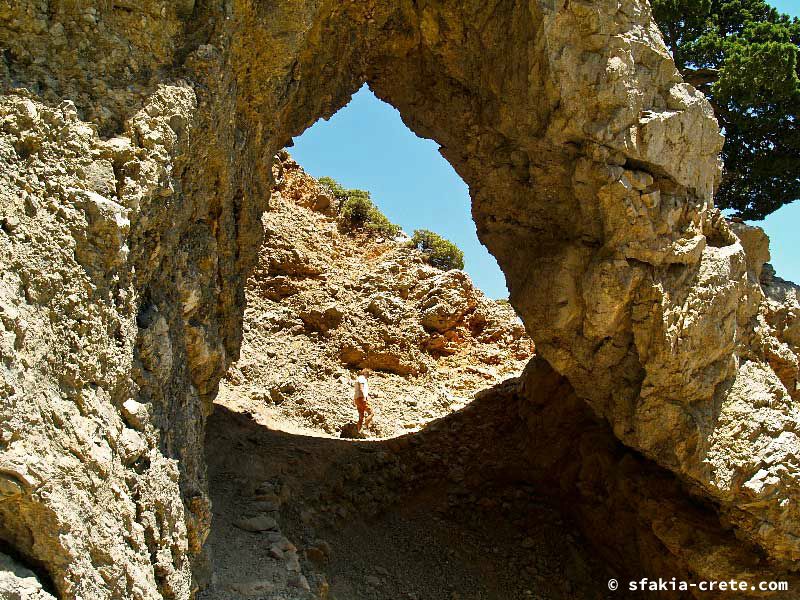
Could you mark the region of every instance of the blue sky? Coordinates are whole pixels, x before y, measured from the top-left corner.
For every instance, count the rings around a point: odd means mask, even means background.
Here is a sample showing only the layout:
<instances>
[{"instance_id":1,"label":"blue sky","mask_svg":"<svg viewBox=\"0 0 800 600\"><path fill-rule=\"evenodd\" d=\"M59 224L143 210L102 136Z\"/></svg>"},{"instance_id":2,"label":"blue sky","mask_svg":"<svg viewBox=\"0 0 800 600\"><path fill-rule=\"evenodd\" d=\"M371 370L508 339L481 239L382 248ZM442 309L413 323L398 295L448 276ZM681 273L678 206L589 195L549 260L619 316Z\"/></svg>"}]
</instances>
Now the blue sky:
<instances>
[{"instance_id":1,"label":"blue sky","mask_svg":"<svg viewBox=\"0 0 800 600\"><path fill-rule=\"evenodd\" d=\"M403 123L397 110L377 99L366 86L354 95L352 101L327 121L319 121L295 140L295 146L289 150L296 160L314 177L331 176L346 187L370 190L375 202L387 216L410 234L414 229L423 228L434 230L457 244L465 252L465 268L478 286L490 297L507 298L505 279L495 260L478 241L470 212L470 200L467 186L438 152L438 145L433 141L417 137ZM800 223L800 200L780 209L758 224L763 227L771 239L772 262L781 277L800 283L800 246L796 239ZM772 4L782 11L800 17L800 0L775 0Z\"/></svg>"},{"instance_id":2,"label":"blue sky","mask_svg":"<svg viewBox=\"0 0 800 600\"><path fill-rule=\"evenodd\" d=\"M432 141L417 137L403 123L397 110L377 99L369 89L365 87L354 95L352 101L327 122L319 121L296 140L289 152L314 177L331 176L346 187L370 190L373 200L388 217L410 234L416 229L431 229L457 244L465 252L465 269L481 289L491 297L500 298L508 296L504 278L495 260L478 241L470 211L470 199L467 187L447 161L438 152L439 145Z\"/></svg>"},{"instance_id":3,"label":"blue sky","mask_svg":"<svg viewBox=\"0 0 800 600\"><path fill-rule=\"evenodd\" d=\"M768 3L776 7L780 11L791 15L800 17L800 0L775 0Z\"/></svg>"}]
</instances>

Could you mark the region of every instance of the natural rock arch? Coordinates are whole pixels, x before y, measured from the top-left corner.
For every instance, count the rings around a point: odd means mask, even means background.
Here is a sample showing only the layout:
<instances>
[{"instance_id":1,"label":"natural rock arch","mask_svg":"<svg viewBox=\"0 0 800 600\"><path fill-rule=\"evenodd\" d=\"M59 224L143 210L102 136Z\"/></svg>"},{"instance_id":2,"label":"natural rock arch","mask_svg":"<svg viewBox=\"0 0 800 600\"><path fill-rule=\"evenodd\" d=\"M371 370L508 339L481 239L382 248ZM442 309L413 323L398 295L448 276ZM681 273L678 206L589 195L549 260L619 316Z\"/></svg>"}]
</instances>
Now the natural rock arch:
<instances>
[{"instance_id":1,"label":"natural rock arch","mask_svg":"<svg viewBox=\"0 0 800 600\"><path fill-rule=\"evenodd\" d=\"M643 1L358 2L151 1L88 7L74 0L45 4L32 0L0 10L2 109L3 210L7 213L0 255L9 268L1 290L5 311L4 433L0 465L7 500L0 504L0 537L46 567L63 597L186 597L205 568L201 549L210 520L202 455L203 424L224 368L239 352L244 283L261 236L259 216L269 195L271 156L312 122L336 111L363 82L398 109L413 130L440 143L443 154L470 186L478 233L506 273L512 297L541 354L611 426L622 441L678 475L696 492L710 499L744 538L760 546L779 568L799 558L796 455L797 359L759 316L761 263L755 252L749 257L711 204L721 141L709 104L682 82ZM755 398L759 414L746 415Z\"/></svg>"}]
</instances>

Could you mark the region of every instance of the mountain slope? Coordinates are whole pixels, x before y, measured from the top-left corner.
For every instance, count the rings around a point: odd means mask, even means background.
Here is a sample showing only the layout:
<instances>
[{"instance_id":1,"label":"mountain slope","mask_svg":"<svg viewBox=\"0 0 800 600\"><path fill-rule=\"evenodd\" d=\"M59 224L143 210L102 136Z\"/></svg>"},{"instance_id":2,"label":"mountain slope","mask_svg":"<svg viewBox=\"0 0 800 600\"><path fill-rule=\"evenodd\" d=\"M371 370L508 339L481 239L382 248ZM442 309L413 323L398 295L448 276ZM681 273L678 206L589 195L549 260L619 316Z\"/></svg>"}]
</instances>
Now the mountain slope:
<instances>
[{"instance_id":1,"label":"mountain slope","mask_svg":"<svg viewBox=\"0 0 800 600\"><path fill-rule=\"evenodd\" d=\"M425 253L411 247L405 234L389 240L369 231L346 229L337 218L336 200L286 154L275 174L279 183L263 219L265 234L258 265L248 284L242 355L223 383L218 402L239 411L257 413L288 426L335 435L356 415L352 400L353 376L359 368L373 369L370 386L377 415L370 435L386 437L415 429L468 403L475 393L502 380L519 374L533 353L533 345L509 304L486 298L463 271L442 271L427 264Z\"/></svg>"}]
</instances>

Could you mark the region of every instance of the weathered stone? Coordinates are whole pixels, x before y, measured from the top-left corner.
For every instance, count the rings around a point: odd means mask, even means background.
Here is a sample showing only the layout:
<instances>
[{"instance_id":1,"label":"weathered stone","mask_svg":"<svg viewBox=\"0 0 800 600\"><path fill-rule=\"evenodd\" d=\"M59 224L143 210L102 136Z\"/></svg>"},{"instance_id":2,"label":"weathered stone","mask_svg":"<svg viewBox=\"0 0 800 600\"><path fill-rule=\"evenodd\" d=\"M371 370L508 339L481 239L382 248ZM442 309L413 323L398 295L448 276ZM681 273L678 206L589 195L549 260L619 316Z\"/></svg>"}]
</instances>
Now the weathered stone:
<instances>
[{"instance_id":1,"label":"weathered stone","mask_svg":"<svg viewBox=\"0 0 800 600\"><path fill-rule=\"evenodd\" d=\"M340 324L344 315L341 309L336 306L330 306L321 309L313 308L299 313L299 317L303 321L307 328L325 333L332 329L337 328Z\"/></svg>"},{"instance_id":2,"label":"weathered stone","mask_svg":"<svg viewBox=\"0 0 800 600\"><path fill-rule=\"evenodd\" d=\"M24 488L22 484L16 476L10 473L0 473L0 497L7 498L20 495L24 492Z\"/></svg>"},{"instance_id":3,"label":"weathered stone","mask_svg":"<svg viewBox=\"0 0 800 600\"><path fill-rule=\"evenodd\" d=\"M430 281L430 289L419 301L422 326L442 333L452 328L463 319L466 313L474 309L476 305L475 292L470 278L463 272L454 270L441 274Z\"/></svg>"},{"instance_id":4,"label":"weathered stone","mask_svg":"<svg viewBox=\"0 0 800 600\"><path fill-rule=\"evenodd\" d=\"M301 574L297 574L290 577L288 582L291 587L300 589L310 593L311 589L309 583L305 575Z\"/></svg>"},{"instance_id":5,"label":"weathered stone","mask_svg":"<svg viewBox=\"0 0 800 600\"><path fill-rule=\"evenodd\" d=\"M434 139L470 188L477 231L506 274L512 300L541 354L625 443L678 476L718 508L724 522L780 569L800 559L798 441L783 434L797 428L797 295L791 286L757 280L758 255L751 257L711 204L722 142L709 102L682 81L643 0L495 3L432 2L274 3L111 2L74 14L76 3L24 1L0 4L0 207L5 231L0 237L0 302L18 309L12 335L0 335L4 382L0 389L14 434L2 447L0 464L27 462L40 490L0 504L0 537L46 568L61 598L188 598L202 575L209 513L202 451L203 425L220 379L239 351L245 285L264 232L259 218L270 193L272 156L317 119L334 114L364 82L399 110L415 133ZM147 460L128 461L112 446L133 414L129 400L150 407ZM283 239L269 264L271 275L322 277L301 239ZM349 364L414 372L415 363L358 339L342 350ZM456 319L449 293L432 292L422 302L428 327L445 332ZM689 568L697 561L710 569L705 552L684 553ZM460 303L469 288L455 281ZM675 549L679 538L659 530Z\"/></svg>"},{"instance_id":6,"label":"weathered stone","mask_svg":"<svg viewBox=\"0 0 800 600\"><path fill-rule=\"evenodd\" d=\"M41 583L34 573L4 554L0 553L0 598L7 600L55 600L53 596L44 589Z\"/></svg>"},{"instance_id":7,"label":"weathered stone","mask_svg":"<svg viewBox=\"0 0 800 600\"><path fill-rule=\"evenodd\" d=\"M234 524L239 528L251 532L278 531L279 529L277 522L274 518L266 515L258 515L258 516L237 520Z\"/></svg>"}]
</instances>

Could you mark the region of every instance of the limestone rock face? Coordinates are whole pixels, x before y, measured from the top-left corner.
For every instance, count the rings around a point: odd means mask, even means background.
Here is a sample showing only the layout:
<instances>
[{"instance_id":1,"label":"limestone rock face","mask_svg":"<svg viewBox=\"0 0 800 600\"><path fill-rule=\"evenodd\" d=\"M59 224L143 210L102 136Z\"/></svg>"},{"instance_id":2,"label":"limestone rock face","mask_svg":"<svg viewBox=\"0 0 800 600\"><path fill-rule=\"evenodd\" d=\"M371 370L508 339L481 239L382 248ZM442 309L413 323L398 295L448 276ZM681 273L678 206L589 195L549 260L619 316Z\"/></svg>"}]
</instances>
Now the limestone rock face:
<instances>
[{"instance_id":1,"label":"limestone rock face","mask_svg":"<svg viewBox=\"0 0 800 600\"><path fill-rule=\"evenodd\" d=\"M194 82L151 80L152 68L172 58L174 35L181 26L170 3L153 3L109 12L89 7L76 19L73 4L26 2L0 7L0 39L8 50L0 64L3 94L0 98L0 262L3 274L0 283L0 489L0 537L20 555L45 568L62 598L188 598L205 569L202 548L210 520L202 442L203 422L229 354L234 354L241 331L232 324L241 313L243 280L253 257L238 257L237 244L257 245L261 234L256 204L234 208L218 199L230 167L220 140L233 145L230 128L211 128L200 113ZM196 131L205 131L200 153L192 151ZM144 79L128 70L131 65L148 73ZM185 172L190 157L198 171ZM141 30L150 18L155 31ZM200 183L208 176L217 184Z\"/></svg>"},{"instance_id":2,"label":"limestone rock face","mask_svg":"<svg viewBox=\"0 0 800 600\"><path fill-rule=\"evenodd\" d=\"M3 329L2 356L3 435L0 471L16 488L0 506L1 535L22 553L50 565L69 565L69 569L52 569L51 574L62 595L153 597L160 589L188 595L192 585L189 558L174 562L170 554L187 557L187 522L181 496L177 452L170 458L162 449L166 388L174 363L165 319L179 308L165 305L161 317L144 322L138 294L153 278L158 263L175 259L168 229L160 232L167 214L159 190L184 149L168 123L176 114L187 119L196 106L195 93L188 87L162 86L142 112L152 113L137 131L153 140L145 147L131 141L130 137L102 141L92 127L78 119L74 104L66 101L54 109L22 95L6 94L0 101L3 168L0 202L6 221L17 219L19 226L0 235L0 253L5 272L0 290ZM156 227L164 255L147 253L145 259L135 239L152 236ZM93 565L100 554L108 558L101 570ZM194 436L183 441L200 447ZM201 413L200 397L195 398L196 412Z\"/></svg>"},{"instance_id":3,"label":"limestone rock face","mask_svg":"<svg viewBox=\"0 0 800 600\"><path fill-rule=\"evenodd\" d=\"M451 271L435 278L431 283L429 289L419 301L419 306L422 313L422 323L424 327L442 333L454 328L459 321L476 306L475 291L469 278L463 272Z\"/></svg>"},{"instance_id":4,"label":"limestone rock face","mask_svg":"<svg viewBox=\"0 0 800 600\"><path fill-rule=\"evenodd\" d=\"M442 271L429 265L424 254L411 246L405 233L389 240L364 230L348 228L316 200L324 189L284 152L274 174L280 181L262 218L266 235L259 251L259 260L248 282L242 354L225 379L217 402L232 409L256 415L267 412L286 419L293 426L339 435L354 416L353 389L355 375L361 368L372 368L371 389L378 399L372 434L382 437L407 433L467 403L475 393L503 379L519 375L535 349L510 304L485 297L462 270ZM272 258L283 253L292 239L296 252L294 261L277 263ZM316 264L319 272L312 276L295 264Z\"/></svg>"},{"instance_id":5,"label":"limestone rock face","mask_svg":"<svg viewBox=\"0 0 800 600\"><path fill-rule=\"evenodd\" d=\"M53 596L44 589L40 581L33 572L19 564L7 555L0 553L0 597L9 600L55 600Z\"/></svg>"},{"instance_id":6,"label":"limestone rock face","mask_svg":"<svg viewBox=\"0 0 800 600\"><path fill-rule=\"evenodd\" d=\"M754 241L736 235L712 206L722 140L707 100L679 77L644 0L493 2L368 0L356 3L119 1L107 3L25 0L0 3L0 265L0 357L0 490L0 538L48 571L61 598L186 598L207 573L202 548L210 517L202 458L203 423L220 378L239 351L246 275L253 266L263 232L258 218L270 195L272 156L315 120L332 115L365 82L397 108L414 132L433 139L470 188L478 233L506 273L512 299L540 353L622 440L676 475L713 504L742 539L760 549L776 568L793 566L800 557L797 379L797 292L765 271L757 275L764 252L745 254ZM297 264L308 277L319 275L293 243L274 258L276 266ZM276 296L292 295L296 270L271 287ZM391 314L392 300L375 298L375 312ZM446 325L447 311L432 310L434 329Z\"/></svg>"}]
</instances>

